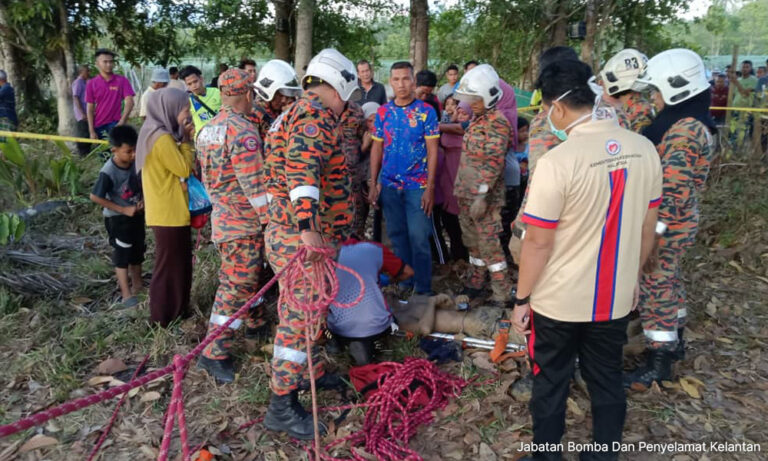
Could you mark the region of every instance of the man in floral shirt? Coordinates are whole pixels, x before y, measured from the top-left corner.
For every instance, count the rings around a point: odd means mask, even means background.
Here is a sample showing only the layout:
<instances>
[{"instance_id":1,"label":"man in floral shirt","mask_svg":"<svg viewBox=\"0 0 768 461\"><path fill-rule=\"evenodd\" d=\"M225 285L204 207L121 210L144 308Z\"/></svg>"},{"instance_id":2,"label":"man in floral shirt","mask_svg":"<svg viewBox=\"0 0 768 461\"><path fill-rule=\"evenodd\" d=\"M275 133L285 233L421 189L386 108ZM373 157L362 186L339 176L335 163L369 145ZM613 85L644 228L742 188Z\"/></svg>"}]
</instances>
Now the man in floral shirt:
<instances>
[{"instance_id":1,"label":"man in floral shirt","mask_svg":"<svg viewBox=\"0 0 768 461\"><path fill-rule=\"evenodd\" d=\"M430 294L432 270L430 236L433 231L432 215L439 134L437 116L433 108L426 103L414 97L415 84L413 69L410 63L402 61L392 65L390 75L390 83L395 93L394 100L379 108L376 116L371 153L369 198L375 205L380 194L388 236L398 257L415 269L414 288L416 294Z\"/></svg>"}]
</instances>

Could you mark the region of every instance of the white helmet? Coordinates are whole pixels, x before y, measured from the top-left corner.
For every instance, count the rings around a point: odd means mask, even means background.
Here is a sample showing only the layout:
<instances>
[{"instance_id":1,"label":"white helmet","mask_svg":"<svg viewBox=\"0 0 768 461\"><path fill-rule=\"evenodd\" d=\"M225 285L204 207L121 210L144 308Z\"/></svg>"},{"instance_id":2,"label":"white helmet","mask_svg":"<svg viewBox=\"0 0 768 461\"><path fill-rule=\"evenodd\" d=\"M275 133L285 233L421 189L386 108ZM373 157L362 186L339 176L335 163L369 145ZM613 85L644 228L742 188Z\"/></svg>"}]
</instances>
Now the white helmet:
<instances>
[{"instance_id":1,"label":"white helmet","mask_svg":"<svg viewBox=\"0 0 768 461\"><path fill-rule=\"evenodd\" d=\"M315 78L320 79L334 88L338 93L342 100L349 101L352 97L359 89L355 65L351 61L338 51L334 49L329 48L321 51L309 62L306 72L302 80L304 86Z\"/></svg>"},{"instance_id":2,"label":"white helmet","mask_svg":"<svg viewBox=\"0 0 768 461\"><path fill-rule=\"evenodd\" d=\"M633 85L638 76L642 74L646 71L648 59L646 55L635 49L628 48L619 52L607 61L600 73L601 80L608 95L612 95L633 89Z\"/></svg>"},{"instance_id":3,"label":"white helmet","mask_svg":"<svg viewBox=\"0 0 768 461\"><path fill-rule=\"evenodd\" d=\"M648 62L646 72L638 77L635 88L653 86L660 92L665 103L669 105L675 105L687 100L705 91L710 88L706 75L704 63L698 54L690 50L678 48L664 51L651 58Z\"/></svg>"},{"instance_id":4,"label":"white helmet","mask_svg":"<svg viewBox=\"0 0 768 461\"><path fill-rule=\"evenodd\" d=\"M461 101L470 102L478 97L483 99L484 105L487 109L495 106L503 94L499 81L499 76L491 65L487 64L480 64L465 73L454 93L455 98Z\"/></svg>"},{"instance_id":5,"label":"white helmet","mask_svg":"<svg viewBox=\"0 0 768 461\"><path fill-rule=\"evenodd\" d=\"M266 101L271 101L277 91L286 96L293 97L297 97L301 95L302 89L298 82L298 78L292 66L283 60L273 59L268 62L264 65L259 73L254 86L259 97Z\"/></svg>"}]
</instances>

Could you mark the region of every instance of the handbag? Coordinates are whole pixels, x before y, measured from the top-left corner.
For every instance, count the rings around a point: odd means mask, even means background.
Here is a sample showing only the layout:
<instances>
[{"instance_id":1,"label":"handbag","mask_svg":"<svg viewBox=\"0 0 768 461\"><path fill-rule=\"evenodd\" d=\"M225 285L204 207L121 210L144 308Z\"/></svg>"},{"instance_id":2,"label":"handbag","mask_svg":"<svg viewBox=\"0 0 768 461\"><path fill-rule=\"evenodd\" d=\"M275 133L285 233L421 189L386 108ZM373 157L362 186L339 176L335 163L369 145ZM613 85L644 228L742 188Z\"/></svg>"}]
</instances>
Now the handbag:
<instances>
[{"instance_id":1,"label":"handbag","mask_svg":"<svg viewBox=\"0 0 768 461\"><path fill-rule=\"evenodd\" d=\"M208 220L208 216L212 210L212 204L209 196L202 183L193 175L188 178L187 182L189 201L189 209L191 220L191 226L194 228L202 228Z\"/></svg>"}]
</instances>

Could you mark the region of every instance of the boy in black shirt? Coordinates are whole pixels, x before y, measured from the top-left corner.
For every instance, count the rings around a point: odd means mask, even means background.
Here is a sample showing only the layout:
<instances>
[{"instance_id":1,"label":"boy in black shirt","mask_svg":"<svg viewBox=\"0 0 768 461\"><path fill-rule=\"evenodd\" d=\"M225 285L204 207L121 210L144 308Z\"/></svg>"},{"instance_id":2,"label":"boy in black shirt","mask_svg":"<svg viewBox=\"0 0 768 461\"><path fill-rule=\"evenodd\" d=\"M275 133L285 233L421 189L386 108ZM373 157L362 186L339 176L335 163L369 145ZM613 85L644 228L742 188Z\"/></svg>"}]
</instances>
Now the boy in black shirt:
<instances>
[{"instance_id":1,"label":"boy in black shirt","mask_svg":"<svg viewBox=\"0 0 768 461\"><path fill-rule=\"evenodd\" d=\"M143 261L145 248L144 207L141 192L141 184L134 168L135 148L138 136L136 130L129 125L115 126L110 132L109 139L113 156L105 164L100 171L98 179L90 195L91 200L104 208L105 225L113 251L112 259L122 297L121 304L125 307L133 307L139 303L135 295L143 288L141 265Z\"/></svg>"}]
</instances>

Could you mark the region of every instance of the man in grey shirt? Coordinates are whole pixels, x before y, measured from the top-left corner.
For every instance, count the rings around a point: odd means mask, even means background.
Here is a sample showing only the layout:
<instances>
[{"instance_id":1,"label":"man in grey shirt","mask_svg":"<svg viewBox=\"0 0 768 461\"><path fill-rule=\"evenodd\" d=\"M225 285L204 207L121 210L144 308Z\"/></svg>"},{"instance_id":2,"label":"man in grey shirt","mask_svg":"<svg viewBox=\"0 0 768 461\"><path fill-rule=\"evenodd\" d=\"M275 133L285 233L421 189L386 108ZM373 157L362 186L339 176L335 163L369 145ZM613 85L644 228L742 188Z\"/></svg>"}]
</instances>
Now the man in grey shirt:
<instances>
[{"instance_id":1,"label":"man in grey shirt","mask_svg":"<svg viewBox=\"0 0 768 461\"><path fill-rule=\"evenodd\" d=\"M357 63L358 78L360 83L360 99L355 101L362 106L362 105L368 102L375 102L382 106L387 103L386 91L383 85L373 80L373 72L371 64L366 60L362 60Z\"/></svg>"}]
</instances>

